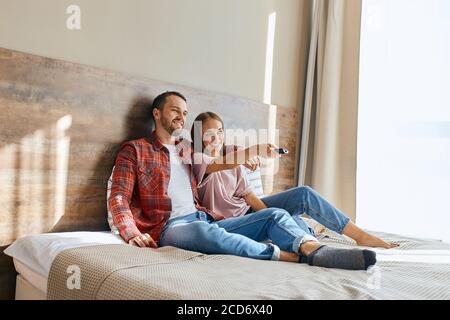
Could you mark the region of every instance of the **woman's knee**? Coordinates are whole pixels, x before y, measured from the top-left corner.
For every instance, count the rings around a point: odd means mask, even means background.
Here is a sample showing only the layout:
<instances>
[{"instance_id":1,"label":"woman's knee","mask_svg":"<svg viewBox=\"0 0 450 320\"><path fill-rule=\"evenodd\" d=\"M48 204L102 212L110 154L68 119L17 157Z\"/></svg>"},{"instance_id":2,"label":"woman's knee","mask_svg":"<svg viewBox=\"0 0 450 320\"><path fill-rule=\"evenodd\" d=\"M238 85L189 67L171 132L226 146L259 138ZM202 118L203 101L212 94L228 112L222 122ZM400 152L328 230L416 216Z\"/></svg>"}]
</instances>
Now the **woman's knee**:
<instances>
[{"instance_id":1,"label":"woman's knee","mask_svg":"<svg viewBox=\"0 0 450 320\"><path fill-rule=\"evenodd\" d=\"M271 218L272 218L277 221L284 219L288 219L291 218L291 214L287 211L285 209L277 208L271 208L273 209L271 212Z\"/></svg>"},{"instance_id":2,"label":"woman's knee","mask_svg":"<svg viewBox=\"0 0 450 320\"><path fill-rule=\"evenodd\" d=\"M307 185L304 185L297 188L301 189L303 192L312 192L314 191L313 188Z\"/></svg>"},{"instance_id":3,"label":"woman's knee","mask_svg":"<svg viewBox=\"0 0 450 320\"><path fill-rule=\"evenodd\" d=\"M303 185L305 186L300 186L293 189L292 189L297 195L298 196L302 196L314 193L314 189L309 186Z\"/></svg>"}]
</instances>

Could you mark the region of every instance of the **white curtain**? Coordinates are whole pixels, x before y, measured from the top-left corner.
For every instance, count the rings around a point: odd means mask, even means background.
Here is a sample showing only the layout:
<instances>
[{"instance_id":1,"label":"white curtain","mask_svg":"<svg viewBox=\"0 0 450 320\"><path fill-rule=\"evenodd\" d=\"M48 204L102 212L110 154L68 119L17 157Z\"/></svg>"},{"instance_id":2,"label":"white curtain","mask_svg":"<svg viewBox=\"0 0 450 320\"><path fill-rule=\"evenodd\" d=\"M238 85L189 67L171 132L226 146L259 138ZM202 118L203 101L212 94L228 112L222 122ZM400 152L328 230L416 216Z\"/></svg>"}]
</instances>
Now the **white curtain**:
<instances>
[{"instance_id":1,"label":"white curtain","mask_svg":"<svg viewBox=\"0 0 450 320\"><path fill-rule=\"evenodd\" d=\"M298 184L311 186L341 210L354 219L356 210L356 169L357 121L361 11L362 5L361 0L314 0L312 16L311 36L304 104L300 106L301 124L301 141L299 157Z\"/></svg>"}]
</instances>

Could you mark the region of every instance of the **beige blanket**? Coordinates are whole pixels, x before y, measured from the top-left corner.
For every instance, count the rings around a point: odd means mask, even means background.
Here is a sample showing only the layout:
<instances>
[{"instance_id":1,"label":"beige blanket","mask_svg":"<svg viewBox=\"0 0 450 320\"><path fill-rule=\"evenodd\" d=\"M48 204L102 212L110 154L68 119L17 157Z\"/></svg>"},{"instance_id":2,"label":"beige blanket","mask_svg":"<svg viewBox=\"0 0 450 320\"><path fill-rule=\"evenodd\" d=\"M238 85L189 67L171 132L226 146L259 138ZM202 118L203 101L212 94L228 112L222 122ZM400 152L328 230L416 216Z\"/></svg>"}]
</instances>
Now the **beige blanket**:
<instances>
[{"instance_id":1,"label":"beige blanket","mask_svg":"<svg viewBox=\"0 0 450 320\"><path fill-rule=\"evenodd\" d=\"M254 260L240 257L219 255L206 255L169 247L154 249L146 249L123 245L103 245L70 249L59 254L52 265L48 282L48 299L450 299L450 245L438 242L399 237L394 235L380 234L386 239L400 242L402 246L400 250L392 251L378 250L379 261L376 267L369 272L361 271L350 271L312 267L302 264ZM347 238L328 232L322 242L339 246L350 246L355 245ZM80 282L75 280L78 275Z\"/></svg>"}]
</instances>

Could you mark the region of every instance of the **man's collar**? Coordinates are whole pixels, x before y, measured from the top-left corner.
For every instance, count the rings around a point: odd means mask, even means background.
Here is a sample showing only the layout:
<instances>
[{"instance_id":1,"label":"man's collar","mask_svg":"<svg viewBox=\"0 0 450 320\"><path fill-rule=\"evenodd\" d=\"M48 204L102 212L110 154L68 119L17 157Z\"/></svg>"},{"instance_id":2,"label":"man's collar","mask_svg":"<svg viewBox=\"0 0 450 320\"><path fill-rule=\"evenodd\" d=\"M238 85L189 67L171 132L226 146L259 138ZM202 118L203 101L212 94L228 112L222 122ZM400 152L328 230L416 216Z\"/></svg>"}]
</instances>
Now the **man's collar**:
<instances>
[{"instance_id":1,"label":"man's collar","mask_svg":"<svg viewBox=\"0 0 450 320\"><path fill-rule=\"evenodd\" d=\"M148 140L152 145L155 149L160 150L164 147L156 133L156 130L154 130L150 135L148 139Z\"/></svg>"},{"instance_id":2,"label":"man's collar","mask_svg":"<svg viewBox=\"0 0 450 320\"><path fill-rule=\"evenodd\" d=\"M164 146L156 133L156 130L154 130L150 135L148 139L150 143L154 146L155 149L160 150L165 147ZM186 147L189 145L190 147L190 141L186 140L181 135L180 137L176 139L175 144L177 146L181 143L183 143L183 146Z\"/></svg>"}]
</instances>

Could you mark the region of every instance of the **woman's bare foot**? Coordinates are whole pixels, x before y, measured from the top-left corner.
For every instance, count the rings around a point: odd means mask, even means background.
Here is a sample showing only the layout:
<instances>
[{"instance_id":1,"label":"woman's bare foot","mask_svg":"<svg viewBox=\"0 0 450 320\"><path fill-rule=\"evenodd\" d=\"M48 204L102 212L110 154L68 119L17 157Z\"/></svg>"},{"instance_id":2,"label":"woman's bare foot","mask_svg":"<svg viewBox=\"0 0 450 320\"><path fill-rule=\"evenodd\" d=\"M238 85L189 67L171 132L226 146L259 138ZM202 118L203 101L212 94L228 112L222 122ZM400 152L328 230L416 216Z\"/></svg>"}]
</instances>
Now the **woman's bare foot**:
<instances>
[{"instance_id":1,"label":"woman's bare foot","mask_svg":"<svg viewBox=\"0 0 450 320\"><path fill-rule=\"evenodd\" d=\"M388 249L399 247L399 244L392 243L388 243L381 239L368 233L361 229L352 222L350 221L344 229L343 234L348 236L356 241L359 246L376 247Z\"/></svg>"},{"instance_id":2,"label":"woman's bare foot","mask_svg":"<svg viewBox=\"0 0 450 320\"><path fill-rule=\"evenodd\" d=\"M399 247L399 244L385 242L385 241L375 236L374 236L367 233L366 234L359 238L360 239L355 239L355 240L359 246L364 246L369 247L391 249L397 247Z\"/></svg>"}]
</instances>

